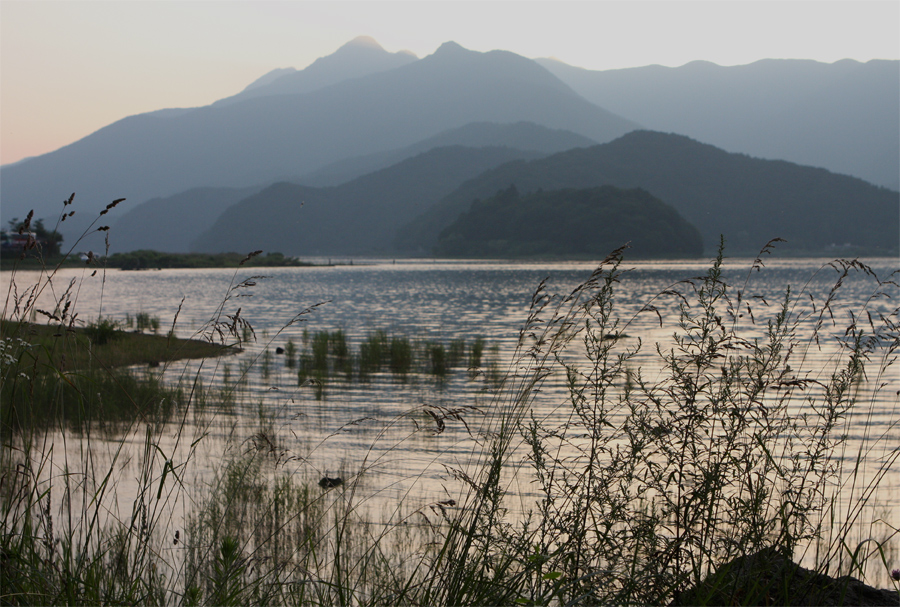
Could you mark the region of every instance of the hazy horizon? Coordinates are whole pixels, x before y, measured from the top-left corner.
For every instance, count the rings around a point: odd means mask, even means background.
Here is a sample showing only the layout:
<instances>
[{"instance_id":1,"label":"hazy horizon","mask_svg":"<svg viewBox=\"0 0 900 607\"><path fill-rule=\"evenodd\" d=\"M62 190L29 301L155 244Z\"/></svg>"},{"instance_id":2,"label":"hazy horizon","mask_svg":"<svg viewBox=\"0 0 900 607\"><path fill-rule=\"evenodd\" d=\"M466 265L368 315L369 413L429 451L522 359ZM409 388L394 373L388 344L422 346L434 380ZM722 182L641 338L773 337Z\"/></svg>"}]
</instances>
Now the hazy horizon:
<instances>
[{"instance_id":1,"label":"hazy horizon","mask_svg":"<svg viewBox=\"0 0 900 607\"><path fill-rule=\"evenodd\" d=\"M900 59L900 2L648 2L531 3L253 2L5 2L0 3L0 79L0 165L57 150L127 116L165 108L203 106L238 92L265 73L278 68L303 68L359 36L370 36L389 52L408 50L421 59L449 40L475 51L506 50L531 58L555 58L571 65L598 70L657 65L676 67L699 59L722 65L744 65L764 58L809 59L830 63L841 60Z\"/></svg>"}]
</instances>

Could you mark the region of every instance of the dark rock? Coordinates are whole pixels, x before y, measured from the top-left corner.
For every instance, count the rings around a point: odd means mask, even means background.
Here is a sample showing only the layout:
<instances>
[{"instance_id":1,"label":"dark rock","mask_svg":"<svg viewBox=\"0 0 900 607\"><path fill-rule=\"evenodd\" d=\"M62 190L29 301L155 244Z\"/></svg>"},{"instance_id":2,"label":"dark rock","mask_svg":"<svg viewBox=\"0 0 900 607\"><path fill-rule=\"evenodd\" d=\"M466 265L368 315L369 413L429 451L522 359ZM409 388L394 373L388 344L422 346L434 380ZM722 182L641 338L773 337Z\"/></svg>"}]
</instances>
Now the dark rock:
<instances>
[{"instance_id":1,"label":"dark rock","mask_svg":"<svg viewBox=\"0 0 900 607\"><path fill-rule=\"evenodd\" d=\"M334 478L326 477L321 478L318 484L321 488L326 489L337 487L343 484L343 479L338 477Z\"/></svg>"},{"instance_id":2,"label":"dark rock","mask_svg":"<svg viewBox=\"0 0 900 607\"><path fill-rule=\"evenodd\" d=\"M284 348L280 347L276 347L276 351L275 349L276 354L282 354L285 352Z\"/></svg>"},{"instance_id":3,"label":"dark rock","mask_svg":"<svg viewBox=\"0 0 900 607\"><path fill-rule=\"evenodd\" d=\"M677 595L671 605L744 605L748 606L777 605L810 606L898 606L898 597L896 591L873 588L850 576L835 578L802 567L793 562L776 548L769 548L754 554L740 557L720 567L699 585Z\"/></svg>"}]
</instances>

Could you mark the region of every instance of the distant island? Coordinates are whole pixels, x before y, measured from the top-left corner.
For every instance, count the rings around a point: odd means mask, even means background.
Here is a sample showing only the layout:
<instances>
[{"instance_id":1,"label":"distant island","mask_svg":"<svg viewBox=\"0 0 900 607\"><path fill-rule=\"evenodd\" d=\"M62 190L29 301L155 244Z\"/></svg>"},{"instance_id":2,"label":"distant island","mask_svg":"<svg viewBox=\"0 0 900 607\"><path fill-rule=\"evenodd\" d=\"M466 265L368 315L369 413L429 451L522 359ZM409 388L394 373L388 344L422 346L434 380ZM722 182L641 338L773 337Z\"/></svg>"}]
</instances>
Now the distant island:
<instances>
[{"instance_id":1,"label":"distant island","mask_svg":"<svg viewBox=\"0 0 900 607\"><path fill-rule=\"evenodd\" d=\"M638 258L681 257L697 257L703 254L703 244L699 231L689 223L673 208L641 189L625 189L609 186L581 189L542 190L521 196L514 185L490 198L473 202L469 211L462 214L440 233L434 252L436 256L517 258L524 257L601 257L626 243L630 243L629 256Z\"/></svg>"}]
</instances>

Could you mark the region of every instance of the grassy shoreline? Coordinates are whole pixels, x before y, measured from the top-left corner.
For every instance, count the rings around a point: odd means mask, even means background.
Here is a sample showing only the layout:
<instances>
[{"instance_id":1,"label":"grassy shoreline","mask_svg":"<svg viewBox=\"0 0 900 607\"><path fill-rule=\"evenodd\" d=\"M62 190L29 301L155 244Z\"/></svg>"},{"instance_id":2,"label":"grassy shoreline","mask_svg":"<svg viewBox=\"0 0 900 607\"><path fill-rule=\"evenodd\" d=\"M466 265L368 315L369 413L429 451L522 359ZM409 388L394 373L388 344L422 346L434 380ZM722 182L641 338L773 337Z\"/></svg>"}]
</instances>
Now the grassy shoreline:
<instances>
[{"instance_id":1,"label":"grassy shoreline","mask_svg":"<svg viewBox=\"0 0 900 607\"><path fill-rule=\"evenodd\" d=\"M52 270L58 268L69 268L90 267L94 269L146 270L163 269L208 268L266 267L306 267L316 265L274 252L263 254L259 252L243 255L236 253L207 254L203 253L171 253L148 250L140 250L127 253L117 253L104 257L95 257L90 261L82 259L77 255L62 255L44 258L29 256L22 258L6 256L0 257L0 271L25 270Z\"/></svg>"},{"instance_id":2,"label":"grassy shoreline","mask_svg":"<svg viewBox=\"0 0 900 607\"><path fill-rule=\"evenodd\" d=\"M210 358L239 352L240 348L213 343L206 341L117 329L114 325L106 325L102 340L96 323L87 327L75 327L0 320L0 339L20 339L28 344L35 364L42 367L59 368L63 365L74 370L85 369L95 364L105 368L113 368L145 364L155 366L184 359Z\"/></svg>"}]
</instances>

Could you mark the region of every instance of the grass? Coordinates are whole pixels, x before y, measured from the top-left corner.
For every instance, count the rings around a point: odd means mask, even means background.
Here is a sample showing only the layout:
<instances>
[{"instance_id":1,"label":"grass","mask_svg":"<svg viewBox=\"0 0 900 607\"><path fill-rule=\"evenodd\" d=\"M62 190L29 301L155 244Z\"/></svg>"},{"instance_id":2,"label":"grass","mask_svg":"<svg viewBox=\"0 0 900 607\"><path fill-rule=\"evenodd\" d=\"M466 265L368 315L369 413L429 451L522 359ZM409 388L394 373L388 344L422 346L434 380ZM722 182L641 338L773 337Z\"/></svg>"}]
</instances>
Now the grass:
<instances>
[{"instance_id":1,"label":"grass","mask_svg":"<svg viewBox=\"0 0 900 607\"><path fill-rule=\"evenodd\" d=\"M171 336L149 335L120 329L114 321L103 319L83 327L75 327L4 320L0 321L0 338L7 340L22 340L28 344L21 364L42 368L83 370L95 366L107 368L141 365L157 365L183 359L208 358L238 352L237 348L195 339L184 339Z\"/></svg>"},{"instance_id":2,"label":"grass","mask_svg":"<svg viewBox=\"0 0 900 607\"><path fill-rule=\"evenodd\" d=\"M628 278L617 250L571 292L555 296L540 285L505 370L495 369L490 402L426 405L385 420L369 447L353 453L354 467L314 468L312 457L325 443L367 420L354 420L320 439L298 441L261 408L249 425L207 416L190 426L189 412L211 398L234 398L255 361L243 362L236 378L223 366L223 392L212 392L195 380L184 384L171 426L154 423L164 413L150 409L126 423L105 450L85 422L78 437L70 434L62 408L42 419L23 418L12 435L6 427L0 462L0 602L7 604L118 603L208 605L552 605L649 604L764 601L772 589L736 586L732 575L713 575L735 559L773 549L831 575L868 575L872 568L896 569L898 532L878 522L876 491L898 462L897 417L852 427L886 402L896 410L898 389L895 364L900 342L898 309L874 305L897 295L896 276L878 277L876 290L864 309L843 310L839 304L844 285L855 277L874 278L872 270L857 260L838 260L822 271L836 271L834 289L823 295L788 288L779 301L753 294L753 277L772 248L767 244L741 284L725 284L720 253L703 276L672 285L639 308L670 330L670 339L646 345L633 335L634 314L619 315L618 285ZM304 346L295 350L300 371L321 379L350 370L444 373L455 361L484 364L485 342L417 343L379 331L370 333L353 356L342 331L304 332ZM438 452L433 463L447 470L448 496L423 505L404 499L376 517L366 509L380 491L375 475L404 444L426 442ZM112 384L78 388L74 396L41 392L29 341L4 333L1 374L5 385L16 384L25 404L74 402L86 412L124 380L102 365ZM198 336L222 346L254 339L255 332L235 307L237 295L253 285L234 276L218 311ZM450 423L465 428L472 445L471 461L455 464L444 456L443 432ZM212 481L192 488L190 479L205 447L216 464ZM233 423L232 441L210 445L209 430L216 423ZM116 508L118 485L137 478L129 511ZM52 433L85 447L60 454L47 438ZM856 427L868 428L855 453L848 450L847 432ZM61 359L49 356L43 364L69 379ZM317 481L326 474L341 476L340 486L320 488ZM387 428L403 426L408 433L386 445ZM32 310L16 305L16 331ZM285 329L307 319L306 309L285 323ZM516 506L522 490L532 495L532 505ZM136 404L139 385L122 386ZM858 537L860 523L869 520L869 536ZM280 331L261 349L264 354L280 337Z\"/></svg>"}]
</instances>

